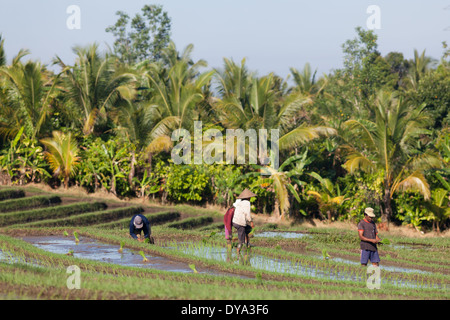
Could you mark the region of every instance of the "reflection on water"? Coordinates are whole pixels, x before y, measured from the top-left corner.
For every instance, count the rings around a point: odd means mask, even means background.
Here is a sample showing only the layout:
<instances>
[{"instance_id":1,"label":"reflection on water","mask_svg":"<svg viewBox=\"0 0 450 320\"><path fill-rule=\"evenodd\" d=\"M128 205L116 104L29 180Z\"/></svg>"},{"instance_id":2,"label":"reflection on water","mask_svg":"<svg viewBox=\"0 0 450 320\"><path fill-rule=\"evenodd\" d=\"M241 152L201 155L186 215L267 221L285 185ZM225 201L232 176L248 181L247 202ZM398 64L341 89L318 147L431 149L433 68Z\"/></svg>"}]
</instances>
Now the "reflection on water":
<instances>
[{"instance_id":1,"label":"reflection on water","mask_svg":"<svg viewBox=\"0 0 450 320\"><path fill-rule=\"evenodd\" d=\"M311 237L311 235L303 233L292 232L268 231L264 231L266 232L255 233L255 237L268 237L273 238L278 237L290 239L302 238L307 237Z\"/></svg>"},{"instance_id":2,"label":"reflection on water","mask_svg":"<svg viewBox=\"0 0 450 320\"><path fill-rule=\"evenodd\" d=\"M124 247L121 253L118 252L119 246L101 242L96 240L83 237L80 237L80 242L76 243L72 238L53 236L41 237L24 237L23 240L32 244L37 247L53 253L66 254L70 251L73 251L73 257L82 258L126 266L148 268L160 270L187 273L192 273L192 270L187 263L174 261L164 257L145 255L149 262L144 262L142 256L137 252ZM216 275L226 275L235 276L237 275L227 274L208 269L205 269L198 272L201 273Z\"/></svg>"},{"instance_id":3,"label":"reflection on water","mask_svg":"<svg viewBox=\"0 0 450 320\"><path fill-rule=\"evenodd\" d=\"M212 245L185 243L182 242L178 243L172 243L167 249L178 250L186 254L193 255L197 257L236 264L245 265L263 271L275 272L303 276L308 276L316 278L324 278L334 280L347 280L359 282L366 281L366 274L363 272L353 272L349 267L347 271L338 270L330 265L330 268L315 267L312 263L309 265L305 262L272 258L254 253L251 248L245 248L241 249L241 253L238 255L235 249L226 248ZM431 287L424 284L420 284L415 282L402 280L398 279L384 279L385 282L399 286L413 287ZM421 273L428 273L420 270L395 267L382 266L381 271L388 271L412 273L418 272ZM359 265L359 263L352 261L338 258L334 258L334 262L339 262ZM319 256L318 260L321 260Z\"/></svg>"}]
</instances>

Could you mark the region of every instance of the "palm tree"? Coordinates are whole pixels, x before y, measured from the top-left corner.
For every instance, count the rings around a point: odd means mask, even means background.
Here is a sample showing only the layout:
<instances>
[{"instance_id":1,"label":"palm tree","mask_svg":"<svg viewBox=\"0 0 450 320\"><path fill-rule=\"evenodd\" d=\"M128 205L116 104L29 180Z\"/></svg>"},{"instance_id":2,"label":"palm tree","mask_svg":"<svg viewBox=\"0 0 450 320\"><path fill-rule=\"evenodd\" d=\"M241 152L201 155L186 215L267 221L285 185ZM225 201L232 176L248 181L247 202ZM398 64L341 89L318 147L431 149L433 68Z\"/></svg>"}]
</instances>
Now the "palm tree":
<instances>
[{"instance_id":1,"label":"palm tree","mask_svg":"<svg viewBox=\"0 0 450 320\"><path fill-rule=\"evenodd\" d=\"M425 105L417 106L410 105L395 93L380 91L375 99L372 110L375 115L375 121L365 119L345 121L343 128L349 136L341 135L346 142L341 148L346 154L346 161L343 167L351 174L361 171L373 173L382 171L383 179L383 195L380 201L383 205L382 212L382 222L388 222L392 214L392 207L391 202L394 194L399 191L414 190L420 192L426 200L430 198L430 189L425 176L425 170L436 167L440 167L442 162L438 154L430 150L421 151L416 149L416 143L420 134L428 134L429 118L424 112Z\"/></svg>"},{"instance_id":2,"label":"palm tree","mask_svg":"<svg viewBox=\"0 0 450 320\"><path fill-rule=\"evenodd\" d=\"M175 46L172 42L163 52L163 60L166 64L152 64L148 77L150 84L155 91L155 93L151 103L156 106L156 117L157 121L151 135L152 139L160 135L169 135L175 129L183 128L188 130L193 128L193 124L194 120L198 119L196 107L200 102L206 98L202 90L206 86L208 86L214 71L209 71L201 74L198 69L207 65L203 60L194 63L190 57L193 47L192 45L187 46L181 54L177 51Z\"/></svg>"},{"instance_id":3,"label":"palm tree","mask_svg":"<svg viewBox=\"0 0 450 320\"><path fill-rule=\"evenodd\" d=\"M85 48L81 47L74 47L73 50L77 57L76 61L74 66L68 66L57 56L54 61L54 64L58 64L62 69L64 94L63 98L64 110L71 113L71 117L78 120L84 134L87 135L93 132L94 126L98 121L99 115L106 119L106 112L111 109L118 100L124 97L129 98L134 94L134 81L136 81L136 76L132 71L125 68L121 68L117 63L117 58L108 54L101 56L98 51L98 46L96 43Z\"/></svg>"},{"instance_id":4,"label":"palm tree","mask_svg":"<svg viewBox=\"0 0 450 320\"><path fill-rule=\"evenodd\" d=\"M2 120L1 130L6 137L14 136L19 128L25 126L25 134L32 139L34 139L39 136L50 112L51 106L57 94L56 86L58 82L58 77L54 77L40 62L33 61L29 61L24 64L19 60L29 52L22 49L15 58L10 66L0 66L0 75L3 79L3 89L0 100Z\"/></svg>"},{"instance_id":5,"label":"palm tree","mask_svg":"<svg viewBox=\"0 0 450 320\"><path fill-rule=\"evenodd\" d=\"M62 177L63 179L65 188L68 188L70 177L74 175L75 171L75 167L79 161L78 153L79 153L78 145L70 132L66 134L59 131L53 131L53 138L47 138L39 140L49 150L44 152L45 156L51 167L55 176Z\"/></svg>"},{"instance_id":6,"label":"palm tree","mask_svg":"<svg viewBox=\"0 0 450 320\"><path fill-rule=\"evenodd\" d=\"M150 65L150 69L147 77L150 85L154 91L154 95L150 101L152 108L152 114L154 121L154 125L148 136L147 145L149 164L154 153L171 147L171 142L167 139L174 130L182 128L193 132L194 121L199 119L199 113L198 106L208 98L205 93L205 87L209 86L214 71L208 71L200 74L199 67L206 67L206 62L202 60L194 63L190 57L193 49L193 45L188 45L180 54L172 41L169 46L163 50L162 59L163 63L155 63Z\"/></svg>"},{"instance_id":7,"label":"palm tree","mask_svg":"<svg viewBox=\"0 0 450 320\"><path fill-rule=\"evenodd\" d=\"M428 72L430 71L431 64L433 63L433 58L425 56L425 50L419 55L418 51L414 48L414 58L411 63L411 67L407 78L413 90L417 90L420 79Z\"/></svg>"},{"instance_id":8,"label":"palm tree","mask_svg":"<svg viewBox=\"0 0 450 320\"><path fill-rule=\"evenodd\" d=\"M336 133L335 129L322 126L307 126L296 121L296 116L303 106L311 104L313 100L301 92L295 91L288 95L278 91L275 84L277 78L272 74L258 78L249 73L245 66L245 60L241 61L241 67L226 58L224 71L218 72L219 85L218 90L221 95L213 105L219 119L225 128L236 129L279 129L279 144L280 150L287 150L292 149L299 145L320 137L332 135Z\"/></svg>"},{"instance_id":9,"label":"palm tree","mask_svg":"<svg viewBox=\"0 0 450 320\"><path fill-rule=\"evenodd\" d=\"M317 70L315 70L313 74L309 63L306 63L301 71L300 71L295 68L290 68L291 74L292 74L295 85L293 88L293 90L301 93L306 96L313 98L321 93L327 83L327 78L326 77L322 79L317 80L316 77Z\"/></svg>"}]
</instances>

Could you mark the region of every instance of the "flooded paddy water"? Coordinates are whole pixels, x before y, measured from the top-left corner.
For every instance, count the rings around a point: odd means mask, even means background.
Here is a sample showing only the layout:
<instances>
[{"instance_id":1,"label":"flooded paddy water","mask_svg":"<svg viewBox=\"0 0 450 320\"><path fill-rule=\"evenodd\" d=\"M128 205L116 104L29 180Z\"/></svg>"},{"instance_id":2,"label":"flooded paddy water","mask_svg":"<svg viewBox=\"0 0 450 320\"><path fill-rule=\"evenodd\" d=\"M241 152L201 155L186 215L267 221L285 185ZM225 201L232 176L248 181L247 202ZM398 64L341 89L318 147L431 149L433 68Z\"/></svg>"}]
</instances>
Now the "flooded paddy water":
<instances>
[{"instance_id":1,"label":"flooded paddy water","mask_svg":"<svg viewBox=\"0 0 450 320\"><path fill-rule=\"evenodd\" d=\"M243 249L239 256L235 249L230 250L223 246L200 243L169 241L161 246L169 250L176 250L194 257L220 262L248 266L256 270L323 279L345 281L364 282L365 278L364 272L356 272L354 268L359 262L335 257L329 260L330 264L323 264L323 257L310 255L309 260L283 259L270 257L255 252L255 248ZM144 262L142 257L137 251L124 248L122 252L118 252L119 246L80 236L80 240L77 244L73 238L60 236L28 236L21 239L37 247L50 252L60 254L66 254L72 250L74 257L87 259L119 265L185 273L194 273L189 264L162 257L145 254L149 262ZM392 284L396 286L413 288L426 287L442 288L439 284L429 285L394 277L395 278L383 278L382 282ZM431 274L433 273L420 270L386 266L381 265L380 272ZM212 275L248 278L236 274L221 272L206 268L201 268L197 272ZM0 252L0 261L8 260L13 263L17 260L11 254ZM295 236L301 237L306 235L299 233L292 233L283 235L289 237ZM348 268L336 268L335 263L340 263L341 266L347 264ZM254 236L263 236L263 232ZM282 236L278 231L276 236ZM315 265L315 261L320 262Z\"/></svg>"},{"instance_id":2,"label":"flooded paddy water","mask_svg":"<svg viewBox=\"0 0 450 320\"><path fill-rule=\"evenodd\" d=\"M37 247L50 252L60 254L66 254L71 250L74 257L81 258L103 262L125 266L145 268L167 271L187 273L194 273L187 263L176 261L163 257L144 254L148 261L143 262L143 258L137 251L124 248L119 254L119 246L84 237L79 237L80 241L77 243L71 238L59 236L31 236L27 237L22 237L21 239ZM232 276L236 277L238 275L221 272L212 269L202 268L197 272L212 275L225 276ZM5 253L2 257L5 258Z\"/></svg>"}]
</instances>

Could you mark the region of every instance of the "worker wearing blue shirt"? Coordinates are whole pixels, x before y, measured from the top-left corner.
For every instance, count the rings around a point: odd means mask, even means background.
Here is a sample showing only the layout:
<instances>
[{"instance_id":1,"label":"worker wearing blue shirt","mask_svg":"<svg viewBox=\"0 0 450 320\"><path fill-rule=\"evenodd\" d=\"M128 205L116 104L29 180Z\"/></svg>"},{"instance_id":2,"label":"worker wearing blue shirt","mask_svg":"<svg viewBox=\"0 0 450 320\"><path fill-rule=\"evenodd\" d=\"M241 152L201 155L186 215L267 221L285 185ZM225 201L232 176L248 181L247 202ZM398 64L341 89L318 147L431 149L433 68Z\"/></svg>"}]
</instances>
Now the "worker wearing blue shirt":
<instances>
[{"instance_id":1,"label":"worker wearing blue shirt","mask_svg":"<svg viewBox=\"0 0 450 320\"><path fill-rule=\"evenodd\" d=\"M133 238L137 240L137 235L139 234L140 235L142 231L144 234L144 238L147 239L152 240L152 237L150 237L151 233L151 229L149 221L146 217L140 214L136 214L138 215L133 216L130 222L130 236Z\"/></svg>"}]
</instances>

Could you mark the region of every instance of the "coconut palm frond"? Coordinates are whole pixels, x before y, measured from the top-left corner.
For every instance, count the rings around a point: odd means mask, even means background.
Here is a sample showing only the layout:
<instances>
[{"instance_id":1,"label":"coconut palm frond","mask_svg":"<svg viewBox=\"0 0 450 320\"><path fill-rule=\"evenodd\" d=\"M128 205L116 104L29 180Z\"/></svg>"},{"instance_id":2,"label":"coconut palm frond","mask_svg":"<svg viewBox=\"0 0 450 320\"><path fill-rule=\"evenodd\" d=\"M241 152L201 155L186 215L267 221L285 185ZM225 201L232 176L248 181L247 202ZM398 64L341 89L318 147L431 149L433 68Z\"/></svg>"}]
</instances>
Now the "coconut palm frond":
<instances>
[{"instance_id":1,"label":"coconut palm frond","mask_svg":"<svg viewBox=\"0 0 450 320\"><path fill-rule=\"evenodd\" d=\"M291 149L295 147L321 137L327 137L332 136L337 134L336 129L328 127L321 126L315 127L310 127L302 126L293 130L282 136L279 140L279 144L280 150L284 150Z\"/></svg>"},{"instance_id":2,"label":"coconut palm frond","mask_svg":"<svg viewBox=\"0 0 450 320\"><path fill-rule=\"evenodd\" d=\"M361 170L367 172L372 172L375 170L375 166L373 162L365 156L362 154L355 151L346 157L347 161L342 165L342 167L352 174L359 170Z\"/></svg>"},{"instance_id":3,"label":"coconut palm frond","mask_svg":"<svg viewBox=\"0 0 450 320\"><path fill-rule=\"evenodd\" d=\"M173 142L169 136L165 135L162 135L157 137L150 143L146 149L147 152L155 153L159 153L163 151L167 152L170 151L173 146Z\"/></svg>"},{"instance_id":4,"label":"coconut palm frond","mask_svg":"<svg viewBox=\"0 0 450 320\"><path fill-rule=\"evenodd\" d=\"M422 194L425 200L430 199L431 195L430 188L428 183L426 179L422 173L416 171L411 174L397 184L393 185L391 195L397 190L408 191L417 191Z\"/></svg>"}]
</instances>

